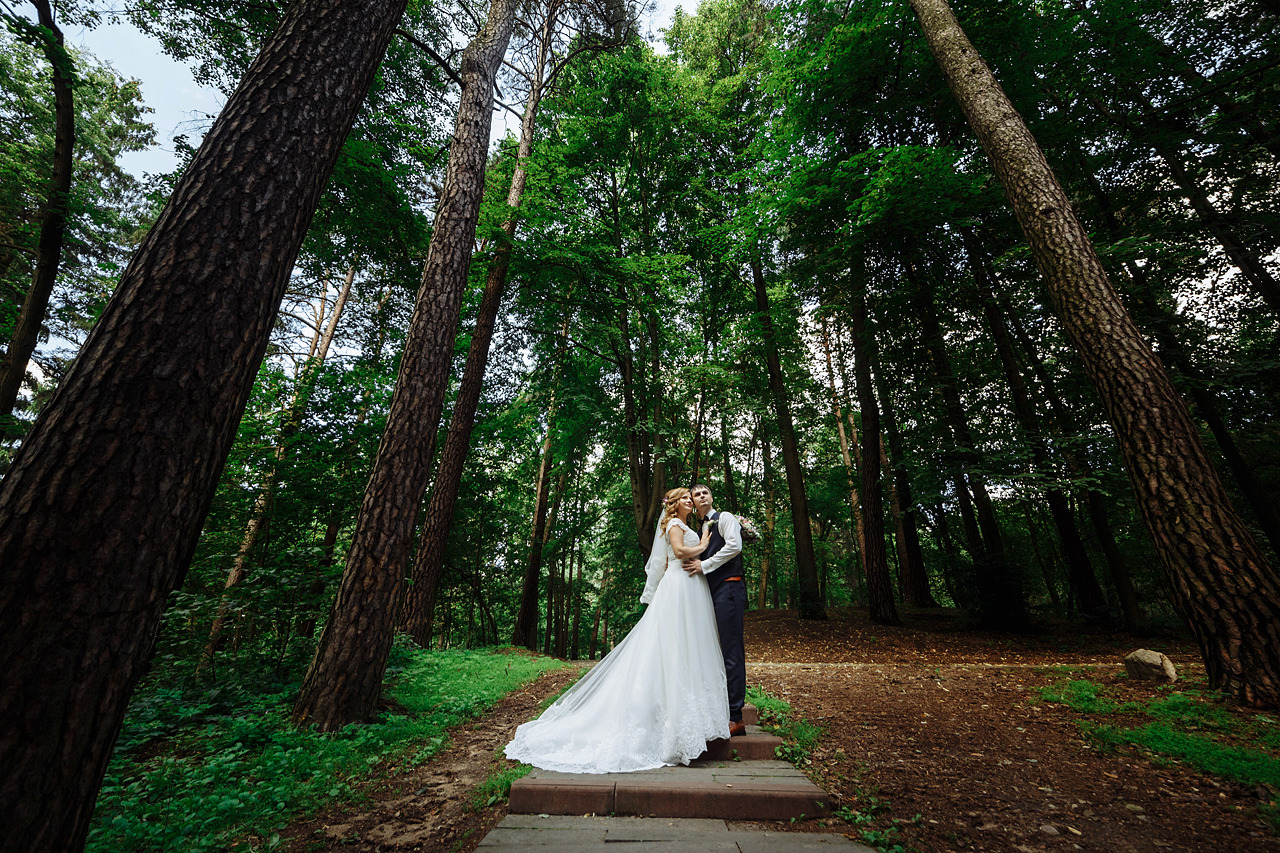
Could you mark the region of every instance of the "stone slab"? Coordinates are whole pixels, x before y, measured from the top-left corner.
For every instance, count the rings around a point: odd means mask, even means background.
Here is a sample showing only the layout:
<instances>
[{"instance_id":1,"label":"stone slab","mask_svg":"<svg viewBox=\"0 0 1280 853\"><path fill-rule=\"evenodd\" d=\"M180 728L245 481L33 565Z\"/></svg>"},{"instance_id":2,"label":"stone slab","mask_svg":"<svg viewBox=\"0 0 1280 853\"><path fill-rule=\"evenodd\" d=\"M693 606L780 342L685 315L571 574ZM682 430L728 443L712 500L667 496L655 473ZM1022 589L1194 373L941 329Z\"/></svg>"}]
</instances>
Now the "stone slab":
<instances>
[{"instance_id":1,"label":"stone slab","mask_svg":"<svg viewBox=\"0 0 1280 853\"><path fill-rule=\"evenodd\" d=\"M514 814L583 815L638 815L679 818L706 818L748 820L781 820L823 814L826 807L826 794L795 768L778 760L744 761L700 761L685 767L669 767L627 774L567 774L535 769L511 785L510 812Z\"/></svg>"},{"instance_id":2,"label":"stone slab","mask_svg":"<svg viewBox=\"0 0 1280 853\"><path fill-rule=\"evenodd\" d=\"M612 817L577 817L518 815L510 814L479 843L480 850L516 851L535 848L575 851L616 851L615 844L625 843L628 853L692 851L718 853L774 853L778 851L810 851L818 853L875 853L872 849L837 834L777 832L731 829L723 819L703 819Z\"/></svg>"}]
</instances>

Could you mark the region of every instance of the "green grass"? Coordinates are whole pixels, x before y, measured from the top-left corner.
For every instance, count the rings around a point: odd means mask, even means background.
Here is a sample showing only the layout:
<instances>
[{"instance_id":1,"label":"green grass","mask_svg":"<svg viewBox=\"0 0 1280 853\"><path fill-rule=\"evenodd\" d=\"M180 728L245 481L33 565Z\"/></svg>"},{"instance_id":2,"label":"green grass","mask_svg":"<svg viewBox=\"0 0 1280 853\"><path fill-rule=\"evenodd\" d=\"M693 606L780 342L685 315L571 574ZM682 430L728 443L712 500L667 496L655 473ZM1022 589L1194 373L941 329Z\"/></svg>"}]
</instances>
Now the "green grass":
<instances>
[{"instance_id":1,"label":"green grass","mask_svg":"<svg viewBox=\"0 0 1280 853\"><path fill-rule=\"evenodd\" d=\"M1083 719L1076 722L1085 738L1101 751L1108 752L1131 746L1148 751L1155 761L1183 763L1204 773L1242 784L1266 786L1274 792L1280 785L1280 721L1269 715L1233 711L1222 694L1190 688L1161 687L1162 694L1141 702L1119 702L1111 695L1114 691L1103 685L1085 680L1063 681L1038 690L1043 701L1061 704L1090 717L1116 717L1114 721ZM1271 802L1260 805L1260 814L1280 833L1280 809L1273 794Z\"/></svg>"},{"instance_id":2,"label":"green grass","mask_svg":"<svg viewBox=\"0 0 1280 853\"><path fill-rule=\"evenodd\" d=\"M508 799L512 783L528 774L533 768L526 764L517 764L516 766L497 770L472 792L471 799L469 806L474 811L486 808Z\"/></svg>"},{"instance_id":3,"label":"green grass","mask_svg":"<svg viewBox=\"0 0 1280 853\"><path fill-rule=\"evenodd\" d=\"M237 838L256 835L271 850L274 834L293 820L337 799L359 799L358 786L402 767L423 763L447 745L446 728L482 713L507 693L545 671L564 665L556 660L494 650L427 651L396 646L386 676L394 685L389 694L397 709L373 723L349 726L331 735L296 729L287 721L297 685L249 696L242 691L229 698L215 691L187 697L176 690L156 690L134 702L101 789L86 849L90 851L221 851Z\"/></svg>"},{"instance_id":4,"label":"green grass","mask_svg":"<svg viewBox=\"0 0 1280 853\"><path fill-rule=\"evenodd\" d=\"M762 727L781 737L785 742L776 749L776 754L802 770L810 763L810 756L824 732L821 727L797 717L789 704L782 700L770 696L758 687L748 687L746 700L757 707Z\"/></svg>"}]
</instances>

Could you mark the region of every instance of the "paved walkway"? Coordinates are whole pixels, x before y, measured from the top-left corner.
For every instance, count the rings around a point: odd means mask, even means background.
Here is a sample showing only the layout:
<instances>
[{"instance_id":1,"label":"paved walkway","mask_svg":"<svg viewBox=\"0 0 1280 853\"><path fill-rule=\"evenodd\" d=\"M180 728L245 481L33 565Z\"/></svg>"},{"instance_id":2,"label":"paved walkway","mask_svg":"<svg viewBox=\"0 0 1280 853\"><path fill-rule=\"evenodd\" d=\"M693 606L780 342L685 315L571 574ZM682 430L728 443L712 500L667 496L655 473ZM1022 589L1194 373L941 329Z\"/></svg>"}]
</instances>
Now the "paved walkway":
<instances>
[{"instance_id":1,"label":"paved walkway","mask_svg":"<svg viewBox=\"0 0 1280 853\"><path fill-rule=\"evenodd\" d=\"M785 853L811 851L815 853L877 853L873 849L836 834L761 831L733 829L725 820L618 817L580 817L510 814L481 841L478 850L521 851L531 849L563 850L572 853L625 849L626 853L697 851L701 853Z\"/></svg>"}]
</instances>

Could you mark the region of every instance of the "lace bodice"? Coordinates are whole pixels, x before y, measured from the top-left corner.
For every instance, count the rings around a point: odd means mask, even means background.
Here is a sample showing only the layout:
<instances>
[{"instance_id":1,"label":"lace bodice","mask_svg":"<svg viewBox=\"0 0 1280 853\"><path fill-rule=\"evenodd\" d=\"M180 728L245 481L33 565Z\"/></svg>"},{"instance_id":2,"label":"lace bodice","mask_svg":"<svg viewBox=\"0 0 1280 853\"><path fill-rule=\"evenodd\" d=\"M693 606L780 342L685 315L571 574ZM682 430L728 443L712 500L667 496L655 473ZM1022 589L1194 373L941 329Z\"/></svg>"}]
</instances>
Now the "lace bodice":
<instances>
[{"instance_id":1,"label":"lace bodice","mask_svg":"<svg viewBox=\"0 0 1280 853\"><path fill-rule=\"evenodd\" d=\"M673 519L669 524L667 537L665 538L667 553L668 568L673 563L680 563L681 559L675 555L670 539L670 531L674 528L683 529L683 542L686 547L695 546L700 540L700 536L679 519Z\"/></svg>"}]
</instances>

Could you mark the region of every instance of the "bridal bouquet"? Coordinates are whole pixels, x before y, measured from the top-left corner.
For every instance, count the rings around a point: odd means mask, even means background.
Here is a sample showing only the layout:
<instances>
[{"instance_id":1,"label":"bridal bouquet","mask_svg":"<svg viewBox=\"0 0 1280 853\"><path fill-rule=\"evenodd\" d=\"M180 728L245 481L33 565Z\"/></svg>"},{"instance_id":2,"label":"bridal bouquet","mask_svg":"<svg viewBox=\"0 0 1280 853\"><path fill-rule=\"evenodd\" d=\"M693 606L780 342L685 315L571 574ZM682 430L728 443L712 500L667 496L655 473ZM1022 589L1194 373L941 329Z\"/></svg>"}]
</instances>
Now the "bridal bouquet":
<instances>
[{"instance_id":1,"label":"bridal bouquet","mask_svg":"<svg viewBox=\"0 0 1280 853\"><path fill-rule=\"evenodd\" d=\"M738 519L741 530L741 539L745 545L759 543L762 539L761 534L747 518L743 517L739 517Z\"/></svg>"}]
</instances>

